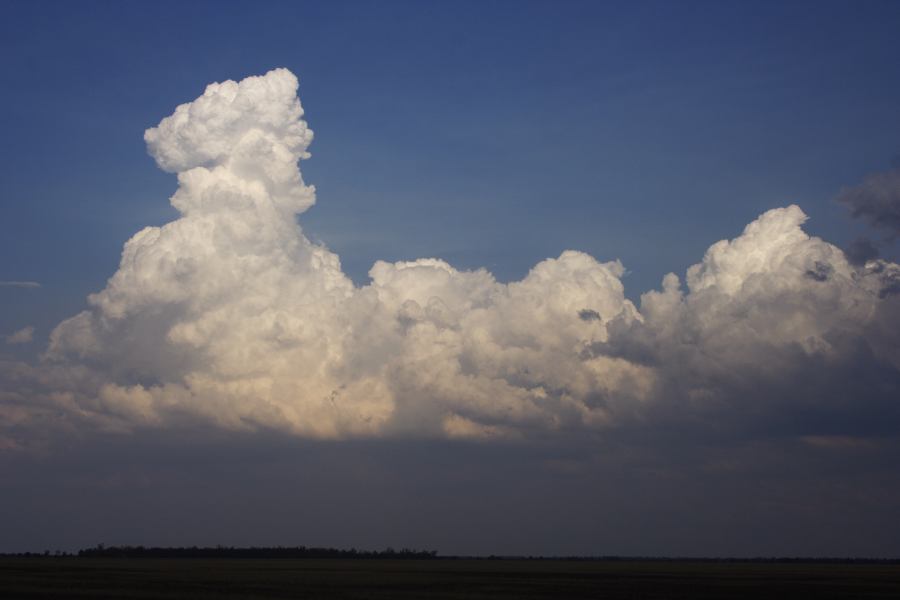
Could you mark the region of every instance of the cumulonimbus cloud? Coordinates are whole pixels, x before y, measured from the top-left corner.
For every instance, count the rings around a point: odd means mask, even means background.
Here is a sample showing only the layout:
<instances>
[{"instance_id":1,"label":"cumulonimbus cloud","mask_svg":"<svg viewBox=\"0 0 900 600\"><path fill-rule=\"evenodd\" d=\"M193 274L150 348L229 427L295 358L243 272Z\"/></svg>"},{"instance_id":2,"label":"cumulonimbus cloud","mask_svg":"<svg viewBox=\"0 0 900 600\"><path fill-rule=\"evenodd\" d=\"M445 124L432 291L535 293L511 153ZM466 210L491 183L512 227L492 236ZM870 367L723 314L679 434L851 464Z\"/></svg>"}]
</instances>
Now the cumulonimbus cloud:
<instances>
[{"instance_id":1,"label":"cumulonimbus cloud","mask_svg":"<svg viewBox=\"0 0 900 600\"><path fill-rule=\"evenodd\" d=\"M900 367L900 266L880 259L853 266L840 249L802 231L805 215L796 205L767 211L733 240L716 242L682 280L667 274L660 290L645 293L638 307L625 297L619 261L601 262L582 252L568 251L539 263L520 282L500 283L487 270L461 271L438 259L373 264L368 285L355 286L342 271L339 256L305 237L295 218L315 202L314 189L304 183L298 166L314 136L303 120L295 75L279 68L263 76L209 85L201 97L181 107L144 135L150 152L162 169L177 173L179 188L170 200L181 216L165 226L144 228L125 244L119 268L103 290L88 297L88 309L56 326L41 365L6 364L1 375L14 391L0 399L20 429L53 413L78 422L123 429L201 422L232 429L275 429L315 438L398 435L501 438L646 426L655 422L743 422L736 414L764 420L798 410L815 415L838 415L849 406L883 412L896 389ZM800 428L798 435L842 434L839 416ZM879 378L878 383L855 382L853 373Z\"/></svg>"}]
</instances>

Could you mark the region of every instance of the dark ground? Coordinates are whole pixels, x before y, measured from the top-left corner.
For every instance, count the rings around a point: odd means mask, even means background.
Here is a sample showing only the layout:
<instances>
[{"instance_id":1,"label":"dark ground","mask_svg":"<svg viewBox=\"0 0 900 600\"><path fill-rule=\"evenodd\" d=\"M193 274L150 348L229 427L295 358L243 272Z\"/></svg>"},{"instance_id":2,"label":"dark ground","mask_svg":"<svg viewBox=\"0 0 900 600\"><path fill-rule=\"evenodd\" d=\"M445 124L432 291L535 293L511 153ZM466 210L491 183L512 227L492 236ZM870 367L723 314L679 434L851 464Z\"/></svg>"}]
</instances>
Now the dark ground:
<instances>
[{"instance_id":1,"label":"dark ground","mask_svg":"<svg viewBox=\"0 0 900 600\"><path fill-rule=\"evenodd\" d=\"M354 599L427 598L450 599L511 598L673 599L740 598L844 598L849 599L900 598L900 564L795 564L520 560L451 560L207 559L106 559L70 558L0 558L0 598L133 598L162 599L185 598L347 598Z\"/></svg>"}]
</instances>

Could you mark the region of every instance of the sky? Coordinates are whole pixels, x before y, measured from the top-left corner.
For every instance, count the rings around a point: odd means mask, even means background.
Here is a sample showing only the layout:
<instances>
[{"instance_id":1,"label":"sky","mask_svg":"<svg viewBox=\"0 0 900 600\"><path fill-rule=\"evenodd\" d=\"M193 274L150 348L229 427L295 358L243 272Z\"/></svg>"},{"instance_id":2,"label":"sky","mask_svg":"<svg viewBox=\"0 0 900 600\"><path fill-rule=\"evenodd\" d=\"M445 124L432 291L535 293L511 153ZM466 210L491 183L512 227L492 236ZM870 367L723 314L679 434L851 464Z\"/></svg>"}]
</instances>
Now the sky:
<instances>
[{"instance_id":1,"label":"sky","mask_svg":"<svg viewBox=\"0 0 900 600\"><path fill-rule=\"evenodd\" d=\"M447 553L742 556L900 556L896 511L900 498L900 80L896 66L900 6L892 2L638 2L457 2L73 3L5 1L0 33L5 90L0 101L0 443L0 551L63 549L109 544L407 546Z\"/></svg>"}]
</instances>

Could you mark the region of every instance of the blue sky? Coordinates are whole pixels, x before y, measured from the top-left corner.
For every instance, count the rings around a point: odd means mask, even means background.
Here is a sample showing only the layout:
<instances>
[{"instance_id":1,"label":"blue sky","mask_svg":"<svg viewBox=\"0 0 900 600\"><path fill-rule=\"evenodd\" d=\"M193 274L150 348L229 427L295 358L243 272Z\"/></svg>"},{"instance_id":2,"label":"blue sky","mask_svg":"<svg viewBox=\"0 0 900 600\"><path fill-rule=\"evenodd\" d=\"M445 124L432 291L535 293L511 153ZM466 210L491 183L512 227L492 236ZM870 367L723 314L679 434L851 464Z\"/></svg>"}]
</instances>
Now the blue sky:
<instances>
[{"instance_id":1,"label":"blue sky","mask_svg":"<svg viewBox=\"0 0 900 600\"><path fill-rule=\"evenodd\" d=\"M574 247L604 260L620 258L631 273L624 279L629 297L656 287L666 271L684 272L713 241L738 234L744 225L766 209L796 202L812 217L807 229L841 246L861 231L833 200L841 186L856 184L865 173L886 169L900 154L900 81L896 67L900 8L893 2L844 3L812 2L758 3L713 2L620 4L587 2L327 3L97 3L7 2L2 26L4 93L0 101L4 142L0 150L0 279L40 281L41 290L2 290L0 328L6 331L34 323L40 340L58 320L79 310L86 294L100 289L117 264L122 242L143 226L169 221L176 215L167 203L175 178L158 170L147 155L141 134L178 104L194 98L208 82L242 77L285 65L299 75L306 116L317 136L303 175L318 188L318 205L302 217L306 232L338 252L349 275L361 283L374 260L439 256L460 268L488 267L501 280L518 279L537 261Z\"/></svg>"},{"instance_id":2,"label":"blue sky","mask_svg":"<svg viewBox=\"0 0 900 600\"><path fill-rule=\"evenodd\" d=\"M0 551L82 547L95 544L412 546L449 553L900 556L896 509L900 501L900 267L897 263L900 148L900 2L0 2L0 130L0 472ZM300 154L292 71L314 138L302 177L317 188L318 203L299 217L304 235L338 253L353 287L324 253L287 225L306 195L292 178ZM486 267L502 282L525 280L510 287L433 262L379 266L369 287L367 273L375 260L406 261L440 257L461 271ZM871 239L886 260L849 262L840 249L861 236ZM672 280L638 308L628 302L699 262L689 293ZM124 243L144 227L165 225L132 242L130 258L117 272ZM153 158L197 177L181 186ZM185 122L159 122L190 101L193 113ZM208 83L241 81L199 98ZM184 216L167 203L177 188ZM142 136L158 124L151 153Z\"/></svg>"}]
</instances>

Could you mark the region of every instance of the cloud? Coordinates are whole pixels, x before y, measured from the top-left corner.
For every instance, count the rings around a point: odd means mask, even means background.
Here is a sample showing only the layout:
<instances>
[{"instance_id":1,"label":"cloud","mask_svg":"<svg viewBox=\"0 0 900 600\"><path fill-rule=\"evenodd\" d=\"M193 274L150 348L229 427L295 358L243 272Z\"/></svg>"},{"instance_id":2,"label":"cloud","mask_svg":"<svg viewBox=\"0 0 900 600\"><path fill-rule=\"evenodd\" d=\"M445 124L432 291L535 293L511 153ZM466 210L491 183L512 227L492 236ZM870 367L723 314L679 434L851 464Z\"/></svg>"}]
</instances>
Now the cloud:
<instances>
[{"instance_id":1,"label":"cloud","mask_svg":"<svg viewBox=\"0 0 900 600\"><path fill-rule=\"evenodd\" d=\"M42 287L40 283L32 281L0 281L0 287L7 287L30 288L37 288Z\"/></svg>"},{"instance_id":2,"label":"cloud","mask_svg":"<svg viewBox=\"0 0 900 600\"><path fill-rule=\"evenodd\" d=\"M887 231L892 238L896 238L900 233L900 169L893 169L889 171L874 173L866 176L861 184L843 189L838 196L838 201L848 206L853 216L867 220L873 226Z\"/></svg>"},{"instance_id":3,"label":"cloud","mask_svg":"<svg viewBox=\"0 0 900 600\"><path fill-rule=\"evenodd\" d=\"M844 250L845 255L850 262L855 265L865 265L865 263L878 257L880 252L877 246L870 240L864 237L860 237L849 244Z\"/></svg>"},{"instance_id":4,"label":"cloud","mask_svg":"<svg viewBox=\"0 0 900 600\"><path fill-rule=\"evenodd\" d=\"M17 331L5 337L6 344L20 344L29 343L33 340L34 328L30 326L28 326Z\"/></svg>"},{"instance_id":5,"label":"cloud","mask_svg":"<svg viewBox=\"0 0 900 600\"><path fill-rule=\"evenodd\" d=\"M181 217L161 227L146 227L125 243L119 267L104 289L89 297L86 310L56 326L40 365L4 364L0 376L14 391L1 400L15 409L17 423L45 423L50 414L72 426L124 431L204 424L228 430L275 430L310 438L460 437L493 440L593 434L622 436L631 431L731 431L744 436L775 429L787 436L867 436L897 425L896 392L900 388L899 265L882 260L852 264L840 249L802 231L806 216L797 205L765 212L734 239L716 242L684 278L669 273L659 290L643 294L639 308L624 296L623 265L571 250L536 264L522 281L499 283L487 270L461 271L437 258L372 265L369 284L356 287L342 271L339 257L304 235L295 218L315 202L315 190L304 183L297 162L307 157L312 134L304 121L294 74L281 68L262 76L210 85L193 103L184 104L144 136L159 167L177 173L179 187L170 200Z\"/></svg>"},{"instance_id":6,"label":"cloud","mask_svg":"<svg viewBox=\"0 0 900 600\"><path fill-rule=\"evenodd\" d=\"M687 269L686 292L675 274L666 275L662 291L651 291L641 296L642 321L630 326L615 326L610 341L596 350L636 361L652 360L659 382L654 410L667 422L713 424L717 430L738 429L816 436L863 431L868 434L900 426L900 413L894 395L900 387L900 361L896 359L900 338L893 331L900 315L900 304L890 297L900 270L896 264L876 259L863 268L853 266L839 249L802 231L806 215L795 206L769 211L749 225L737 239L715 243L701 262Z\"/></svg>"}]
</instances>

